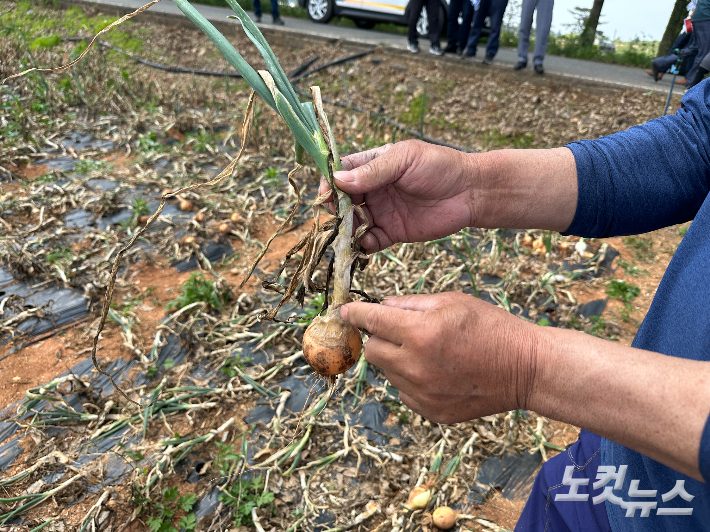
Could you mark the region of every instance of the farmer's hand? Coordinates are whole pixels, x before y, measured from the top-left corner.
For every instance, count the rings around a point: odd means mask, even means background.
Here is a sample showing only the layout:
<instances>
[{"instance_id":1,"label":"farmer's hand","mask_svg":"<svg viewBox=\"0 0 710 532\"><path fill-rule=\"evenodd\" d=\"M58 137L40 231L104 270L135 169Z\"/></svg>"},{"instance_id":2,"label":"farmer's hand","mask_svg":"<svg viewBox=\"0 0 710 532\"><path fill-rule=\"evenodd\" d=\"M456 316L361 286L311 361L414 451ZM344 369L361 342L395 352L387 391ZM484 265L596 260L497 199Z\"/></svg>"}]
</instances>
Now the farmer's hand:
<instances>
[{"instance_id":1,"label":"farmer's hand","mask_svg":"<svg viewBox=\"0 0 710 532\"><path fill-rule=\"evenodd\" d=\"M362 205L371 227L360 243L367 252L375 252L398 242L414 242L425 241L447 236L471 224L473 219L472 206L472 164L465 154L454 150L417 141L406 141L395 144L391 144L341 158L344 171L335 173L336 185L351 195L353 203ZM324 194L330 187L324 179L319 193ZM333 210L331 202L329 210Z\"/></svg>"},{"instance_id":2,"label":"farmer's hand","mask_svg":"<svg viewBox=\"0 0 710 532\"><path fill-rule=\"evenodd\" d=\"M442 423L455 423L518 408L526 409L533 389L537 356L535 327L490 304L462 293L439 293L441 294L404 296L386 300L381 305L358 302L342 306L341 316L355 326L367 329L372 335L366 343L365 356L368 361L384 370L386 377L400 392L400 399L411 409L432 421Z\"/></svg>"},{"instance_id":3,"label":"farmer's hand","mask_svg":"<svg viewBox=\"0 0 710 532\"><path fill-rule=\"evenodd\" d=\"M344 171L335 173L336 185L350 195L354 204L362 204L370 226L361 242L366 252L374 252L398 242L415 242L441 238L469 226L493 228L497 227L549 229L564 232L570 225L577 208L577 171L574 156L568 148L517 150L497 150L485 153L467 154L455 150L418 141L410 140L343 157L342 164ZM323 179L320 189L321 195L329 190L329 185ZM333 213L332 202L328 208Z\"/></svg>"}]
</instances>

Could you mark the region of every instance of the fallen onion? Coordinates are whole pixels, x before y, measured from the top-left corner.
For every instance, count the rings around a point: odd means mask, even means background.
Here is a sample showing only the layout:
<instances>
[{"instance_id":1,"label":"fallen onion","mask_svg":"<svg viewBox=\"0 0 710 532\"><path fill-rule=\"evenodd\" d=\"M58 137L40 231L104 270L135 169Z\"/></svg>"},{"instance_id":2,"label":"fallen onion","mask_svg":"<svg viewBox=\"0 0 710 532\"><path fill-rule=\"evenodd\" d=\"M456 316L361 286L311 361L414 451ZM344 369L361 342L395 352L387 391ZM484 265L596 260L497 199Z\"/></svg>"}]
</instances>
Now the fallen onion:
<instances>
[{"instance_id":1,"label":"fallen onion","mask_svg":"<svg viewBox=\"0 0 710 532\"><path fill-rule=\"evenodd\" d=\"M442 506L435 509L432 515L432 523L438 528L442 530L448 530L454 526L458 517L456 512L448 506Z\"/></svg>"}]
</instances>

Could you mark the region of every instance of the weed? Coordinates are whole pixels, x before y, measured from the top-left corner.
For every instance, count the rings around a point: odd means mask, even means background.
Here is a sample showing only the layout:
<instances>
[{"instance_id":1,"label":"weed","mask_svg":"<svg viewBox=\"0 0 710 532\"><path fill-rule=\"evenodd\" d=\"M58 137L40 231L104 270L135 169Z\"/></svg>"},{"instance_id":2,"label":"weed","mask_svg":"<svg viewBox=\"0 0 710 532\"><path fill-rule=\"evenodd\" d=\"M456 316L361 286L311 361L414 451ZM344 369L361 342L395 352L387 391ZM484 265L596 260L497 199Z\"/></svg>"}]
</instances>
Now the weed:
<instances>
[{"instance_id":1,"label":"weed","mask_svg":"<svg viewBox=\"0 0 710 532\"><path fill-rule=\"evenodd\" d=\"M678 234L683 237L684 237L687 232L689 228L689 226L685 225L683 226L681 226L678 230Z\"/></svg>"},{"instance_id":2,"label":"weed","mask_svg":"<svg viewBox=\"0 0 710 532\"><path fill-rule=\"evenodd\" d=\"M75 173L82 174L82 175L89 174L93 172L104 171L112 171L113 165L104 161L99 161L90 159L78 160L74 169Z\"/></svg>"},{"instance_id":3,"label":"weed","mask_svg":"<svg viewBox=\"0 0 710 532\"><path fill-rule=\"evenodd\" d=\"M147 206L147 201L143 200L142 197L132 199L132 215L129 219L119 222L119 225L125 229L129 227L134 227L138 225L138 221L140 217L149 213L149 210Z\"/></svg>"},{"instance_id":4,"label":"weed","mask_svg":"<svg viewBox=\"0 0 710 532\"><path fill-rule=\"evenodd\" d=\"M197 132L191 132L186 135L186 144L191 144L193 151L200 152L208 152L208 147L216 143L216 136L211 134L204 129Z\"/></svg>"},{"instance_id":5,"label":"weed","mask_svg":"<svg viewBox=\"0 0 710 532\"><path fill-rule=\"evenodd\" d=\"M409 411L400 401L396 400L386 401L385 404L391 413L397 417L401 424L409 424L410 420L409 415Z\"/></svg>"},{"instance_id":6,"label":"weed","mask_svg":"<svg viewBox=\"0 0 710 532\"><path fill-rule=\"evenodd\" d=\"M177 487L164 488L161 499L153 505L151 514L148 518L146 522L152 532L177 532L182 529L189 531L194 531L196 524L196 516L190 512L197 501L197 497L191 493L181 496Z\"/></svg>"},{"instance_id":7,"label":"weed","mask_svg":"<svg viewBox=\"0 0 710 532\"><path fill-rule=\"evenodd\" d=\"M188 280L183 283L179 288L180 294L177 299L169 302L165 309L180 309L195 302L205 302L210 306L219 310L224 311L232 296L228 287L216 286L214 282L206 279L202 273L193 273Z\"/></svg>"},{"instance_id":8,"label":"weed","mask_svg":"<svg viewBox=\"0 0 710 532\"><path fill-rule=\"evenodd\" d=\"M161 143L158 139L157 135L153 132L149 132L139 136L137 140L135 141L135 145L139 150L148 154L153 153L158 153L166 151L166 146Z\"/></svg>"},{"instance_id":9,"label":"weed","mask_svg":"<svg viewBox=\"0 0 710 532\"><path fill-rule=\"evenodd\" d=\"M628 303L640 294L640 289L636 286L625 282L625 281L617 279L613 279L609 281L606 292L612 299L616 299L626 303Z\"/></svg>"},{"instance_id":10,"label":"weed","mask_svg":"<svg viewBox=\"0 0 710 532\"><path fill-rule=\"evenodd\" d=\"M422 94L411 99L409 107L401 116L401 120L406 123L412 125L418 125L425 110L426 100L426 95L422 92Z\"/></svg>"},{"instance_id":11,"label":"weed","mask_svg":"<svg viewBox=\"0 0 710 532\"><path fill-rule=\"evenodd\" d=\"M222 477L228 477L232 474L239 463L243 459L243 455L235 449L234 441L227 443L215 442L218 452L217 457L213 460L212 464L218 474Z\"/></svg>"},{"instance_id":12,"label":"weed","mask_svg":"<svg viewBox=\"0 0 710 532\"><path fill-rule=\"evenodd\" d=\"M273 503L275 498L274 494L266 489L263 477L260 475L251 480L240 482L226 489L223 493L218 496L218 500L229 506L237 507L237 509L234 515L234 523L236 527L243 526L252 527L254 524L251 515L253 508L260 508L262 511L276 515L276 509Z\"/></svg>"},{"instance_id":13,"label":"weed","mask_svg":"<svg viewBox=\"0 0 710 532\"><path fill-rule=\"evenodd\" d=\"M245 364L252 361L251 357L233 356L227 359L226 359L220 371L226 375L231 379L239 374L238 369L240 370L244 368Z\"/></svg>"},{"instance_id":14,"label":"weed","mask_svg":"<svg viewBox=\"0 0 710 532\"><path fill-rule=\"evenodd\" d=\"M72 250L68 247L62 247L51 252L47 256L47 262L54 264L67 264L71 263L73 259L73 255Z\"/></svg>"},{"instance_id":15,"label":"weed","mask_svg":"<svg viewBox=\"0 0 710 532\"><path fill-rule=\"evenodd\" d=\"M549 326L549 320L546 318L541 318L537 323L537 325L542 326Z\"/></svg>"},{"instance_id":16,"label":"weed","mask_svg":"<svg viewBox=\"0 0 710 532\"><path fill-rule=\"evenodd\" d=\"M617 263L620 267L622 267L627 274L633 277L637 277L640 275L649 275L649 271L638 268L636 265L628 263L622 260L618 260Z\"/></svg>"},{"instance_id":17,"label":"weed","mask_svg":"<svg viewBox=\"0 0 710 532\"><path fill-rule=\"evenodd\" d=\"M655 254L652 249L653 247L653 240L649 237L630 236L624 239L624 243L632 249L633 249L634 253L636 259L643 262L651 262L655 258Z\"/></svg>"},{"instance_id":18,"label":"weed","mask_svg":"<svg viewBox=\"0 0 710 532\"><path fill-rule=\"evenodd\" d=\"M61 39L58 35L54 34L49 36L43 37L39 37L32 42L29 46L32 51L36 50L38 48L53 48L61 43Z\"/></svg>"}]
</instances>

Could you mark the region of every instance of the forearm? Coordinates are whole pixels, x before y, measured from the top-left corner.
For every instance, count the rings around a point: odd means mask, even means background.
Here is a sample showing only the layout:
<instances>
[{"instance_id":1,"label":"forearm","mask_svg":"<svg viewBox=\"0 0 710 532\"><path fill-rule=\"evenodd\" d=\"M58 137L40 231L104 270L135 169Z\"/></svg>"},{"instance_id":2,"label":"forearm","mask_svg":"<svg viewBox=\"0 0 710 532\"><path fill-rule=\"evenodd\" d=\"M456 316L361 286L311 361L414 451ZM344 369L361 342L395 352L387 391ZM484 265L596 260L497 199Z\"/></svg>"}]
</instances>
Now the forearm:
<instances>
[{"instance_id":1,"label":"forearm","mask_svg":"<svg viewBox=\"0 0 710 532\"><path fill-rule=\"evenodd\" d=\"M471 225L477 227L495 228L548 229L563 232L570 226L575 214L577 203L577 173L575 160L571 151L565 148L541 150L501 150L469 155L469 164L476 169L471 171L475 182L472 187L472 199L474 218Z\"/></svg>"},{"instance_id":2,"label":"forearm","mask_svg":"<svg viewBox=\"0 0 710 532\"><path fill-rule=\"evenodd\" d=\"M687 475L702 481L698 464L701 436L710 411L710 363L677 358L620 345L575 331L547 328L537 333L537 364L534 383L527 407L546 416L584 428L632 449Z\"/></svg>"}]
</instances>

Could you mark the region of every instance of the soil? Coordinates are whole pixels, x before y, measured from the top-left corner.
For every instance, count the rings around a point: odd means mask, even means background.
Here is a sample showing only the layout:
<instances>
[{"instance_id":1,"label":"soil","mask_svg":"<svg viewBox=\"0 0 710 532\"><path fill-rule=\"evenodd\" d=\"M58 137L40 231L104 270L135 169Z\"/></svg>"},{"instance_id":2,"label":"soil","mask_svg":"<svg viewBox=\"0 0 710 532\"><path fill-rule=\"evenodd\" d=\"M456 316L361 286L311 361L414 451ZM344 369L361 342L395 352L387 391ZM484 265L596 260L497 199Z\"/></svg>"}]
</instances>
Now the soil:
<instances>
[{"instance_id":1,"label":"soil","mask_svg":"<svg viewBox=\"0 0 710 532\"><path fill-rule=\"evenodd\" d=\"M582 137L594 138L649 120L663 108L663 96L607 89L540 77L521 77L506 71L472 64L459 68L433 60L376 53L360 61L343 65L311 76L310 84L319 84L329 99L352 102L374 112L370 117L338 107L329 107L342 153L354 152L403 138L403 133L381 123L382 116L418 130L421 118L425 134L474 150L559 146ZM129 66L136 80L135 93L159 91L170 86L170 98L150 102L158 111L130 107L97 109L121 115L115 139L122 149L92 154L94 159L112 163L111 175L125 181L150 167L152 160L136 146L146 131L180 144L203 135L216 147L226 138L214 132L215 124L225 131L242 111L247 92L210 79L186 82L184 76ZM640 294L628 305L609 298L599 334L629 346L649 307L660 280L680 240L684 224L640 236L651 240L641 247L624 238L589 241L590 248L597 249L604 241L621 253L613 276L639 288ZM48 337L11 354L7 345L0 348L0 410L21 399L27 389L46 383L88 355L97 311L95 307L89 320ZM214 264L215 270L226 277L235 290L259 249L245 237L265 243L282 223L267 209L257 210L255 202L241 212L242 221L229 223L226 235L216 228L234 212L235 198L224 204L202 192L190 198L207 219L195 236L198 242L216 237L228 240L236 254L227 264ZM161 256L133 264L113 301L118 305L134 301L134 344L144 350L152 343L158 323L165 317L165 308L193 272L179 273ZM148 44L144 51L152 61L220 71L225 64L217 54L203 52L207 45L202 34L183 28L162 28L158 33L151 25L138 22L130 27ZM291 163L292 140L272 111L260 104L240 178L258 176L273 165L286 166ZM242 419L253 403L232 401L198 417L195 427L185 418L169 417L150 426L150 440L201 433L230 416ZM1 185L1 201L24 199L27 183L49 172L47 166L28 163L30 151L1 152L0 164L24 181ZM339 44L301 43L297 46L278 45L273 47L287 70L318 54L322 63L352 52ZM512 531L525 501L505 499L495 491L483 505L468 512ZM112 512L113 526L127 524L127 531L146 532L145 514L130 523L133 506L129 482L119 485L107 505ZM260 263L260 271L274 271L287 252L312 228L310 223L285 228L285 234L274 240ZM191 151L181 146L172 175L204 176L196 162L225 166L225 158L214 148ZM102 334L97 355L102 362L135 356L124 344L123 330L109 319ZM575 284L573 294L579 303L608 298L608 276L594 281ZM576 440L579 428L553 421L546 424L548 442L564 448ZM10 235L12 228L38 222L39 212L27 211L0 218ZM368 477L354 470L364 497L382 492L385 475ZM92 495L60 515L74 526L100 495ZM257 68L261 60L239 31L233 42ZM103 73L86 80L88 94L101 94L108 85ZM24 451L14 470L33 457L37 446L30 436L21 441ZM188 485L176 475L169 475L163 486L179 485L182 494L199 489L205 484ZM54 505L43 505L28 515L35 520L59 513ZM300 185L315 186L315 172L307 168L297 176ZM242 291L251 296L261 287L261 279L254 275ZM71 244L74 253L84 253L92 247L88 238ZM319 456L315 444L302 453L303 462ZM57 58L38 48L39 62L49 64ZM83 66L87 72L97 72L94 53ZM524 265L523 273L537 274L541 262ZM487 530L478 522L464 522L466 529ZM292 476L283 482L298 491L301 485ZM392 291L395 281L384 280L384 290ZM269 194L289 189L261 191L265 204ZM295 509L282 502L282 516ZM406 460L419 465L419 456L406 456ZM78 440L86 435L78 431L69 437ZM396 424L399 418L391 414L387 423ZM126 96L114 98L123 107ZM546 449L548 459L558 451ZM85 157L69 149L71 157ZM61 131L47 138L61 138Z\"/></svg>"}]
</instances>

